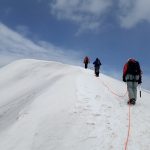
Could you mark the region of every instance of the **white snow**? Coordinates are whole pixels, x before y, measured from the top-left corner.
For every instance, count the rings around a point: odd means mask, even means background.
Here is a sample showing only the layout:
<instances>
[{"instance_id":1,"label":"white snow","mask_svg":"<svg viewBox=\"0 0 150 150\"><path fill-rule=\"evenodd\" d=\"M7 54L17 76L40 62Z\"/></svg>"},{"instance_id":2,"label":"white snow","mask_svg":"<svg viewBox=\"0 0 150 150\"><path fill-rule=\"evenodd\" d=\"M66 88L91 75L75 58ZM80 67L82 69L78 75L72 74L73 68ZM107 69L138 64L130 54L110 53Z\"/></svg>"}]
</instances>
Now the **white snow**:
<instances>
[{"instance_id":1,"label":"white snow","mask_svg":"<svg viewBox=\"0 0 150 150\"><path fill-rule=\"evenodd\" d=\"M60 63L36 60L30 60L27 59L16 61L0 69L0 150L124 150L129 126L129 107L127 104L128 97L126 91L126 84L102 74L97 79L94 75L93 71L88 69L86 71L84 68L67 65ZM138 97L136 105L130 107L130 133L127 148L129 150L150 150L150 103L149 99L150 95L149 91L142 90L142 98Z\"/></svg>"}]
</instances>

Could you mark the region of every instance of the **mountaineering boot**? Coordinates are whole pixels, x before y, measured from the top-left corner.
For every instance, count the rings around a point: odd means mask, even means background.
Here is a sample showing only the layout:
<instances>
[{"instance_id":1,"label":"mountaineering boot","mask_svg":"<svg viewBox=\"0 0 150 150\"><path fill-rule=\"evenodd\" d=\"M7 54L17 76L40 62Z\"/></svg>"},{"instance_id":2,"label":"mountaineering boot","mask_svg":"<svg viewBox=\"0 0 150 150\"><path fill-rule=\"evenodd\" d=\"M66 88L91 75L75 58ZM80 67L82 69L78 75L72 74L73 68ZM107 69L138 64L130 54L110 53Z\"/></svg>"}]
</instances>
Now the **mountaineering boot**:
<instances>
[{"instance_id":1,"label":"mountaineering boot","mask_svg":"<svg viewBox=\"0 0 150 150\"><path fill-rule=\"evenodd\" d=\"M133 104L131 105L135 105L135 101L137 101L135 99L131 99L127 102L129 105Z\"/></svg>"},{"instance_id":2,"label":"mountaineering boot","mask_svg":"<svg viewBox=\"0 0 150 150\"><path fill-rule=\"evenodd\" d=\"M131 99L126 103L130 105L131 103Z\"/></svg>"},{"instance_id":3,"label":"mountaineering boot","mask_svg":"<svg viewBox=\"0 0 150 150\"><path fill-rule=\"evenodd\" d=\"M132 99L131 102L132 105L135 105L136 100L134 99Z\"/></svg>"}]
</instances>

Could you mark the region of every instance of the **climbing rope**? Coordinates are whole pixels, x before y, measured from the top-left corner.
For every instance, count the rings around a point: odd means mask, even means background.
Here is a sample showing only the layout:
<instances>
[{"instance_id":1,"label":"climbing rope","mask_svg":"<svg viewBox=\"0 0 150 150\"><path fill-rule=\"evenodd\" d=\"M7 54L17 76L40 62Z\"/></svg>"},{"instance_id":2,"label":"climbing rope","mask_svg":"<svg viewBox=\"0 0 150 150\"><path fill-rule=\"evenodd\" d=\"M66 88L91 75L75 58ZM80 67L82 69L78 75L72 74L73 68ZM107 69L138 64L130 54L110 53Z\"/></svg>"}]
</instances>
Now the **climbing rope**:
<instances>
[{"instance_id":1,"label":"climbing rope","mask_svg":"<svg viewBox=\"0 0 150 150\"><path fill-rule=\"evenodd\" d=\"M109 86L106 86L108 85L99 78L101 82L102 82L105 87L107 87L108 90L114 95L120 98L122 98L126 96L127 92L127 89L124 95L119 95L109 88Z\"/></svg>"},{"instance_id":2,"label":"climbing rope","mask_svg":"<svg viewBox=\"0 0 150 150\"><path fill-rule=\"evenodd\" d=\"M127 150L128 143L130 134L131 122L131 109L130 111L131 105L129 105L128 109L129 107L128 118L128 130L127 137L125 142L125 146L124 150Z\"/></svg>"},{"instance_id":3,"label":"climbing rope","mask_svg":"<svg viewBox=\"0 0 150 150\"><path fill-rule=\"evenodd\" d=\"M126 138L124 150L127 150L128 143L130 135L131 121L131 107L130 109L131 105L129 105L128 109L129 107L128 114L128 127L127 138ZM126 96L127 92L126 90L126 93L123 95L119 95L114 92L114 91L109 88L109 86L107 86L107 84L103 81L100 79L100 80L103 84L106 88L107 87L108 90L113 94L120 98L122 98Z\"/></svg>"}]
</instances>

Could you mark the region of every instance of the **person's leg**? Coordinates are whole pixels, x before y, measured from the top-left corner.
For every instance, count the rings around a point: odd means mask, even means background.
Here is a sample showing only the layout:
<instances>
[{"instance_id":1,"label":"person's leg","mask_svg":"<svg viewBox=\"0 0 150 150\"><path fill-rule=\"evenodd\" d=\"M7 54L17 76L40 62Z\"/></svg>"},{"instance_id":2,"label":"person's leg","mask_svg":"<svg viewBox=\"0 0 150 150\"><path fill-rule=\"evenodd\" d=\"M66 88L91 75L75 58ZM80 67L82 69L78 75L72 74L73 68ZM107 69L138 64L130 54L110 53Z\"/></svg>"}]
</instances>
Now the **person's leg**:
<instances>
[{"instance_id":1,"label":"person's leg","mask_svg":"<svg viewBox=\"0 0 150 150\"><path fill-rule=\"evenodd\" d=\"M96 73L97 78L99 75L99 67L96 67L95 71Z\"/></svg>"},{"instance_id":2,"label":"person's leg","mask_svg":"<svg viewBox=\"0 0 150 150\"><path fill-rule=\"evenodd\" d=\"M137 99L137 90L138 82L134 82L133 85L133 89L135 102ZM138 81L140 77L141 76L138 75L134 76L135 80Z\"/></svg>"},{"instance_id":3,"label":"person's leg","mask_svg":"<svg viewBox=\"0 0 150 150\"><path fill-rule=\"evenodd\" d=\"M85 63L85 69L87 69L87 63Z\"/></svg>"},{"instance_id":4,"label":"person's leg","mask_svg":"<svg viewBox=\"0 0 150 150\"><path fill-rule=\"evenodd\" d=\"M98 68L98 77L100 72L100 67L98 66L97 70Z\"/></svg>"},{"instance_id":5,"label":"person's leg","mask_svg":"<svg viewBox=\"0 0 150 150\"><path fill-rule=\"evenodd\" d=\"M129 100L132 100L134 97L133 86L133 82L129 81L127 81L127 88L128 92Z\"/></svg>"},{"instance_id":6,"label":"person's leg","mask_svg":"<svg viewBox=\"0 0 150 150\"><path fill-rule=\"evenodd\" d=\"M135 102L137 99L137 90L138 82L134 82L133 85L133 90Z\"/></svg>"},{"instance_id":7,"label":"person's leg","mask_svg":"<svg viewBox=\"0 0 150 150\"><path fill-rule=\"evenodd\" d=\"M96 66L94 70L95 72L95 76L96 74Z\"/></svg>"}]
</instances>

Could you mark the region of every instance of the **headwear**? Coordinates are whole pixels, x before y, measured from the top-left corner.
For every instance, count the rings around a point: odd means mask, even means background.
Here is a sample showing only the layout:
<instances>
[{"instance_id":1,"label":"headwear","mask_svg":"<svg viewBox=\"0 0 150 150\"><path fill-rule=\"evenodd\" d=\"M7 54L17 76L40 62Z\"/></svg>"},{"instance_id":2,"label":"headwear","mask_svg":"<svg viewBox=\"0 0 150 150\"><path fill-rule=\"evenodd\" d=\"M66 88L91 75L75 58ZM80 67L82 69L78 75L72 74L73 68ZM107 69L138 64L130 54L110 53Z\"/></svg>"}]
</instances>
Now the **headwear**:
<instances>
[{"instance_id":1,"label":"headwear","mask_svg":"<svg viewBox=\"0 0 150 150\"><path fill-rule=\"evenodd\" d=\"M134 62L137 61L133 58L129 58L128 61L129 63L129 61L132 62L130 61Z\"/></svg>"}]
</instances>

